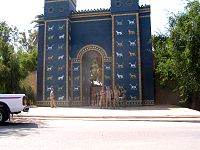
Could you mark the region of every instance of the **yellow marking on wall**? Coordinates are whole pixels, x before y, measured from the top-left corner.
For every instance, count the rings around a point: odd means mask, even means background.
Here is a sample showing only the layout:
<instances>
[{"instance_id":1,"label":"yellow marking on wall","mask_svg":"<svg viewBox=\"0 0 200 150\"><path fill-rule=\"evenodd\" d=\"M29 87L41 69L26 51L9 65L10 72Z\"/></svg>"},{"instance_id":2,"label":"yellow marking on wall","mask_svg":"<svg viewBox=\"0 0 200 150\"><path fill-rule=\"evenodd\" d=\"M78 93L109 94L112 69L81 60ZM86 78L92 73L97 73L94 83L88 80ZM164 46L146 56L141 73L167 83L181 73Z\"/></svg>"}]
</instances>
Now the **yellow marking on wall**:
<instances>
[{"instance_id":1,"label":"yellow marking on wall","mask_svg":"<svg viewBox=\"0 0 200 150\"><path fill-rule=\"evenodd\" d=\"M68 52L69 54L68 49L69 43L68 39L69 41L68 36L69 36L68 33L69 35L68 30L68 18L66 21L66 100L68 101L69 96L68 92L69 94L69 89L68 85L69 87L68 77L69 79L68 74L68 65L69 67L68 58Z\"/></svg>"},{"instance_id":2,"label":"yellow marking on wall","mask_svg":"<svg viewBox=\"0 0 200 150\"><path fill-rule=\"evenodd\" d=\"M138 67L139 71L139 99L142 100L142 86L141 71L141 54L140 39L140 32L139 28L140 30L139 25L139 14L136 15L137 23L137 27L138 41L138 63L139 69Z\"/></svg>"},{"instance_id":3,"label":"yellow marking on wall","mask_svg":"<svg viewBox=\"0 0 200 150\"><path fill-rule=\"evenodd\" d=\"M112 82L113 90L114 92L115 84L115 53L114 38L114 16L112 16L112 69L113 67L112 72L112 78L113 84Z\"/></svg>"},{"instance_id":4,"label":"yellow marking on wall","mask_svg":"<svg viewBox=\"0 0 200 150\"><path fill-rule=\"evenodd\" d=\"M43 64L43 100L45 100L46 91L45 93L46 89L46 80L45 82L46 78L46 70L45 72L46 68L46 33L47 35L46 29L47 25L45 21L45 23L44 38L44 49Z\"/></svg>"},{"instance_id":5,"label":"yellow marking on wall","mask_svg":"<svg viewBox=\"0 0 200 150\"><path fill-rule=\"evenodd\" d=\"M106 18L104 19L98 19L84 20L76 21L72 21L72 23L78 23L85 22L89 22L100 21L104 21L111 20L111 18Z\"/></svg>"},{"instance_id":6,"label":"yellow marking on wall","mask_svg":"<svg viewBox=\"0 0 200 150\"><path fill-rule=\"evenodd\" d=\"M82 14L72 15L71 19L72 18L79 18L92 17L96 17L101 16L99 17L104 16L109 16L112 14L110 13L89 13L85 14Z\"/></svg>"},{"instance_id":7,"label":"yellow marking on wall","mask_svg":"<svg viewBox=\"0 0 200 150\"><path fill-rule=\"evenodd\" d=\"M139 16L139 18L150 18L150 15L145 15L147 16Z\"/></svg>"},{"instance_id":8,"label":"yellow marking on wall","mask_svg":"<svg viewBox=\"0 0 200 150\"><path fill-rule=\"evenodd\" d=\"M50 20L46 20L46 22L53 22L66 21L67 19L68 18L64 19L58 19Z\"/></svg>"}]
</instances>

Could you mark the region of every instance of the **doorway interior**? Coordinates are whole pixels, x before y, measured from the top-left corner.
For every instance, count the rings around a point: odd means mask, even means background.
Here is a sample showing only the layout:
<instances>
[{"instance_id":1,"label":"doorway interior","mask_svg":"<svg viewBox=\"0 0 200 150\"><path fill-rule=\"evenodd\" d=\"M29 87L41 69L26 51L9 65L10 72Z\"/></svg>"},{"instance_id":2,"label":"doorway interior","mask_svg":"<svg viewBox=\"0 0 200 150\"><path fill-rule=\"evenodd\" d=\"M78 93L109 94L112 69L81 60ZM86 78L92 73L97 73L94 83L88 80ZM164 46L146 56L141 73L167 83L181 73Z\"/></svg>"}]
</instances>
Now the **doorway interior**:
<instances>
[{"instance_id":1,"label":"doorway interior","mask_svg":"<svg viewBox=\"0 0 200 150\"><path fill-rule=\"evenodd\" d=\"M102 75L103 67L103 63L101 54L99 52L92 50L87 52L82 56L82 99L83 105L89 106L98 104L96 100L97 98L96 96L98 92L101 88L103 84Z\"/></svg>"}]
</instances>

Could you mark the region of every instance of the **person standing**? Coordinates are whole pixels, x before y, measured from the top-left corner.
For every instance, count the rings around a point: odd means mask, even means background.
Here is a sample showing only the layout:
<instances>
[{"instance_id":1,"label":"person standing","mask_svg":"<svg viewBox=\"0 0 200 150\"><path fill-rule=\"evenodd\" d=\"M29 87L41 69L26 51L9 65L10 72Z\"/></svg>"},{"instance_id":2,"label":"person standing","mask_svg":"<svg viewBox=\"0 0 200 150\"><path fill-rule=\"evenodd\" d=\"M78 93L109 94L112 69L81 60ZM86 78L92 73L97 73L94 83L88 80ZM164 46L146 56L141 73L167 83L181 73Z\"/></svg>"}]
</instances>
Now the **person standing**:
<instances>
[{"instance_id":1,"label":"person standing","mask_svg":"<svg viewBox=\"0 0 200 150\"><path fill-rule=\"evenodd\" d=\"M99 105L101 109L103 105L104 107L105 101L105 93L103 85L102 88L100 92L100 98Z\"/></svg>"},{"instance_id":2,"label":"person standing","mask_svg":"<svg viewBox=\"0 0 200 150\"><path fill-rule=\"evenodd\" d=\"M111 99L112 91L109 86L107 86L106 95L106 108L108 108L108 104L111 109L112 107L112 103Z\"/></svg>"},{"instance_id":3,"label":"person standing","mask_svg":"<svg viewBox=\"0 0 200 150\"><path fill-rule=\"evenodd\" d=\"M100 96L100 92L99 90L96 94L96 101L95 105L98 107L99 106Z\"/></svg>"},{"instance_id":4,"label":"person standing","mask_svg":"<svg viewBox=\"0 0 200 150\"><path fill-rule=\"evenodd\" d=\"M50 104L51 108L55 108L54 107L56 108L55 98L54 89L55 88L51 87L50 96Z\"/></svg>"},{"instance_id":5,"label":"person standing","mask_svg":"<svg viewBox=\"0 0 200 150\"><path fill-rule=\"evenodd\" d=\"M119 107L119 100L120 92L116 86L115 85L115 87L113 94L114 93L113 106L115 109L116 105Z\"/></svg>"},{"instance_id":6,"label":"person standing","mask_svg":"<svg viewBox=\"0 0 200 150\"><path fill-rule=\"evenodd\" d=\"M126 93L127 92L126 88L123 88L122 94L124 106L125 108L127 104Z\"/></svg>"}]
</instances>

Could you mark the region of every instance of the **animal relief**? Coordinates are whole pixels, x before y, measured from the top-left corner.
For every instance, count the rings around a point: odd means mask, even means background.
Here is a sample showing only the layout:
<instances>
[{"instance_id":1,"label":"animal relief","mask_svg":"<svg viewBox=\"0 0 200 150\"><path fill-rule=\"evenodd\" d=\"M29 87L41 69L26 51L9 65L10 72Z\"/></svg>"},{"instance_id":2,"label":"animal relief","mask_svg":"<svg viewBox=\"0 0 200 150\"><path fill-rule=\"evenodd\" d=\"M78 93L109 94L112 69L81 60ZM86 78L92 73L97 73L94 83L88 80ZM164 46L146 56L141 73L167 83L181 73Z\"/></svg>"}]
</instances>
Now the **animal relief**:
<instances>
[{"instance_id":1,"label":"animal relief","mask_svg":"<svg viewBox=\"0 0 200 150\"><path fill-rule=\"evenodd\" d=\"M134 41L128 41L131 47L132 46L136 46L136 40Z\"/></svg>"},{"instance_id":2,"label":"animal relief","mask_svg":"<svg viewBox=\"0 0 200 150\"><path fill-rule=\"evenodd\" d=\"M121 53L116 52L117 57L123 57L123 54Z\"/></svg>"},{"instance_id":3,"label":"animal relief","mask_svg":"<svg viewBox=\"0 0 200 150\"><path fill-rule=\"evenodd\" d=\"M58 30L63 30L64 29L64 25L60 26L58 26Z\"/></svg>"},{"instance_id":4,"label":"animal relief","mask_svg":"<svg viewBox=\"0 0 200 150\"><path fill-rule=\"evenodd\" d=\"M131 100L137 100L137 97L135 96L130 95Z\"/></svg>"},{"instance_id":5,"label":"animal relief","mask_svg":"<svg viewBox=\"0 0 200 150\"><path fill-rule=\"evenodd\" d=\"M128 20L129 25L135 25L135 20Z\"/></svg>"},{"instance_id":6,"label":"animal relief","mask_svg":"<svg viewBox=\"0 0 200 150\"><path fill-rule=\"evenodd\" d=\"M132 90L136 91L137 89L137 84L135 85L130 84L131 88L131 90Z\"/></svg>"},{"instance_id":7,"label":"animal relief","mask_svg":"<svg viewBox=\"0 0 200 150\"><path fill-rule=\"evenodd\" d=\"M74 90L72 91L77 92L79 91L79 87L74 87Z\"/></svg>"},{"instance_id":8,"label":"animal relief","mask_svg":"<svg viewBox=\"0 0 200 150\"><path fill-rule=\"evenodd\" d=\"M116 31L116 34L119 36L123 35L123 33L119 31Z\"/></svg>"},{"instance_id":9,"label":"animal relief","mask_svg":"<svg viewBox=\"0 0 200 150\"><path fill-rule=\"evenodd\" d=\"M60 92L63 90L64 86L59 86L58 89L59 93Z\"/></svg>"},{"instance_id":10,"label":"animal relief","mask_svg":"<svg viewBox=\"0 0 200 150\"><path fill-rule=\"evenodd\" d=\"M60 96L62 97L58 97L59 102L60 101L64 100L64 96Z\"/></svg>"},{"instance_id":11,"label":"animal relief","mask_svg":"<svg viewBox=\"0 0 200 150\"><path fill-rule=\"evenodd\" d=\"M47 76L47 80L53 80L53 76L49 76L48 78Z\"/></svg>"},{"instance_id":12,"label":"animal relief","mask_svg":"<svg viewBox=\"0 0 200 150\"><path fill-rule=\"evenodd\" d=\"M61 35L60 34L59 39L64 39L65 38L65 34Z\"/></svg>"},{"instance_id":13,"label":"animal relief","mask_svg":"<svg viewBox=\"0 0 200 150\"><path fill-rule=\"evenodd\" d=\"M64 45L62 44L63 45L58 45L58 49L60 50L64 49Z\"/></svg>"},{"instance_id":14,"label":"animal relief","mask_svg":"<svg viewBox=\"0 0 200 150\"><path fill-rule=\"evenodd\" d=\"M78 76L74 77L75 82L76 81L79 81L80 80L80 76Z\"/></svg>"},{"instance_id":15,"label":"animal relief","mask_svg":"<svg viewBox=\"0 0 200 150\"><path fill-rule=\"evenodd\" d=\"M117 26L122 26L123 25L123 21L122 20L120 21L116 20Z\"/></svg>"},{"instance_id":16,"label":"animal relief","mask_svg":"<svg viewBox=\"0 0 200 150\"><path fill-rule=\"evenodd\" d=\"M129 29L128 31L129 35L135 35L135 31Z\"/></svg>"},{"instance_id":17,"label":"animal relief","mask_svg":"<svg viewBox=\"0 0 200 150\"><path fill-rule=\"evenodd\" d=\"M137 62L133 63L135 64L129 63L130 64L130 68L137 68L136 63Z\"/></svg>"},{"instance_id":18,"label":"animal relief","mask_svg":"<svg viewBox=\"0 0 200 150\"><path fill-rule=\"evenodd\" d=\"M135 79L136 77L136 75L131 73L130 72L130 77L131 79Z\"/></svg>"},{"instance_id":19,"label":"animal relief","mask_svg":"<svg viewBox=\"0 0 200 150\"><path fill-rule=\"evenodd\" d=\"M50 91L51 90L51 86L49 87L47 87L47 91Z\"/></svg>"},{"instance_id":20,"label":"animal relief","mask_svg":"<svg viewBox=\"0 0 200 150\"><path fill-rule=\"evenodd\" d=\"M63 60L64 59L64 55L60 55L62 56L58 56L58 60Z\"/></svg>"},{"instance_id":21,"label":"animal relief","mask_svg":"<svg viewBox=\"0 0 200 150\"><path fill-rule=\"evenodd\" d=\"M51 67L47 67L47 71L52 71L53 67L52 65Z\"/></svg>"},{"instance_id":22,"label":"animal relief","mask_svg":"<svg viewBox=\"0 0 200 150\"><path fill-rule=\"evenodd\" d=\"M79 66L77 67L73 67L73 71L79 71Z\"/></svg>"},{"instance_id":23,"label":"animal relief","mask_svg":"<svg viewBox=\"0 0 200 150\"><path fill-rule=\"evenodd\" d=\"M52 56L50 56L49 55L48 60L53 60L53 56L54 58L53 54Z\"/></svg>"},{"instance_id":24,"label":"animal relief","mask_svg":"<svg viewBox=\"0 0 200 150\"><path fill-rule=\"evenodd\" d=\"M49 50L53 50L53 45L51 46L47 46L48 51Z\"/></svg>"},{"instance_id":25,"label":"animal relief","mask_svg":"<svg viewBox=\"0 0 200 150\"><path fill-rule=\"evenodd\" d=\"M64 68L64 66L58 66L58 71L62 71Z\"/></svg>"},{"instance_id":26,"label":"animal relief","mask_svg":"<svg viewBox=\"0 0 200 150\"><path fill-rule=\"evenodd\" d=\"M123 47L123 42L120 42L116 41L117 47Z\"/></svg>"},{"instance_id":27,"label":"animal relief","mask_svg":"<svg viewBox=\"0 0 200 150\"><path fill-rule=\"evenodd\" d=\"M58 80L64 80L64 75L63 75L59 77L58 76Z\"/></svg>"},{"instance_id":28,"label":"animal relief","mask_svg":"<svg viewBox=\"0 0 200 150\"><path fill-rule=\"evenodd\" d=\"M110 76L106 75L105 74L105 79L108 80L112 79L111 78Z\"/></svg>"},{"instance_id":29,"label":"animal relief","mask_svg":"<svg viewBox=\"0 0 200 150\"><path fill-rule=\"evenodd\" d=\"M48 26L48 31L53 31L54 30L54 26L50 26L52 27Z\"/></svg>"},{"instance_id":30,"label":"animal relief","mask_svg":"<svg viewBox=\"0 0 200 150\"><path fill-rule=\"evenodd\" d=\"M116 63L118 68L121 69L123 69L123 67L124 69L123 64Z\"/></svg>"},{"instance_id":31,"label":"animal relief","mask_svg":"<svg viewBox=\"0 0 200 150\"><path fill-rule=\"evenodd\" d=\"M106 70L111 70L111 66L108 66L104 65Z\"/></svg>"},{"instance_id":32,"label":"animal relief","mask_svg":"<svg viewBox=\"0 0 200 150\"><path fill-rule=\"evenodd\" d=\"M119 74L117 74L117 78L119 79L123 79L124 78L123 75Z\"/></svg>"},{"instance_id":33,"label":"animal relief","mask_svg":"<svg viewBox=\"0 0 200 150\"><path fill-rule=\"evenodd\" d=\"M136 56L136 53L134 52L129 51L129 56L132 57Z\"/></svg>"},{"instance_id":34,"label":"animal relief","mask_svg":"<svg viewBox=\"0 0 200 150\"><path fill-rule=\"evenodd\" d=\"M52 36L48 36L48 40L53 40L54 39L54 35L50 35Z\"/></svg>"}]
</instances>

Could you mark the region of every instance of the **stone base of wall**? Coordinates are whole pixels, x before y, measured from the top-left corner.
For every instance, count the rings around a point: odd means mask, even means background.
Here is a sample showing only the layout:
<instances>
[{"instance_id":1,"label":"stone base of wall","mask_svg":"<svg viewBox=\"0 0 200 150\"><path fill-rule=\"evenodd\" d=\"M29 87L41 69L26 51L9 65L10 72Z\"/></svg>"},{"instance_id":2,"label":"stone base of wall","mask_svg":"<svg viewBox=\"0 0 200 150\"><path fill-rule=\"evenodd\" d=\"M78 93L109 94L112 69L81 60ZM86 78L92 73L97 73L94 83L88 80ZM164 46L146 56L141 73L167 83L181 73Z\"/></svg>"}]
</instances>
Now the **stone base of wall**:
<instances>
[{"instance_id":1,"label":"stone base of wall","mask_svg":"<svg viewBox=\"0 0 200 150\"><path fill-rule=\"evenodd\" d=\"M177 91L173 92L173 89L169 86L161 86L158 81L156 81L155 88L155 99L156 97L155 103L158 104L176 105L178 105L180 100L180 97L178 92ZM169 85L174 83L168 83Z\"/></svg>"}]
</instances>

